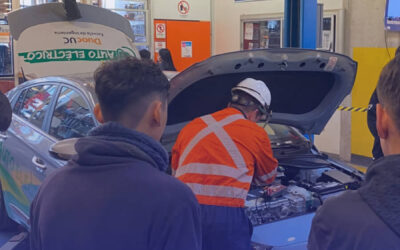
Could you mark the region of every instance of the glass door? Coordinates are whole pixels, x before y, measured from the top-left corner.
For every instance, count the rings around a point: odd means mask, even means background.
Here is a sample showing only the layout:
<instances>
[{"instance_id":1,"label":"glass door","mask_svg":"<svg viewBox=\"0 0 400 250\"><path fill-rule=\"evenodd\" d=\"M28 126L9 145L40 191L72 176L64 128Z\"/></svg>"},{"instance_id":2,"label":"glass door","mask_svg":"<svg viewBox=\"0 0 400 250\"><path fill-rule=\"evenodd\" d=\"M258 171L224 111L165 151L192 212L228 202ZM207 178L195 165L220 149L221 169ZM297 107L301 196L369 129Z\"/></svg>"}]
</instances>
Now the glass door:
<instances>
[{"instance_id":1,"label":"glass door","mask_svg":"<svg viewBox=\"0 0 400 250\"><path fill-rule=\"evenodd\" d=\"M330 16L326 16L323 18L322 33L322 47L318 49L320 49L328 51L335 52L336 48L336 43L335 45L336 39L336 15L332 15Z\"/></svg>"},{"instance_id":2,"label":"glass door","mask_svg":"<svg viewBox=\"0 0 400 250\"><path fill-rule=\"evenodd\" d=\"M242 44L242 49L245 50L257 49L266 48L281 48L282 38L281 19L270 19L268 20L259 20L255 21L247 20L242 21L243 25Z\"/></svg>"},{"instance_id":3,"label":"glass door","mask_svg":"<svg viewBox=\"0 0 400 250\"><path fill-rule=\"evenodd\" d=\"M9 29L8 23L6 18L6 14L11 11L11 7L12 5L11 0L8 0L1 2L0 11L0 77L10 77L14 75L13 68L13 44Z\"/></svg>"},{"instance_id":4,"label":"glass door","mask_svg":"<svg viewBox=\"0 0 400 250\"><path fill-rule=\"evenodd\" d=\"M101 3L101 7L108 9L121 15L125 17L129 21L133 31L135 38L134 42L138 50L150 48L149 43L148 19L149 17L148 5L147 0L102 0Z\"/></svg>"}]
</instances>

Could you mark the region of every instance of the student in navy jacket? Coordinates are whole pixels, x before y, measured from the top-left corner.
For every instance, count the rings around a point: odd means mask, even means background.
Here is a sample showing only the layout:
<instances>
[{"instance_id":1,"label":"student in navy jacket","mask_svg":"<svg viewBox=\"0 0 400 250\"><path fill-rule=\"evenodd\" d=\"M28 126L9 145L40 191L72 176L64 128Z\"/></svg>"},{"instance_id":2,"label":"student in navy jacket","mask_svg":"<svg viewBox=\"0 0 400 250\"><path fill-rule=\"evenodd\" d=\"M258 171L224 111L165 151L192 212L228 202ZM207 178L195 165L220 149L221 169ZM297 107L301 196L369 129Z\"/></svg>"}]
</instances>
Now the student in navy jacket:
<instances>
[{"instance_id":1,"label":"student in navy jacket","mask_svg":"<svg viewBox=\"0 0 400 250\"><path fill-rule=\"evenodd\" d=\"M45 180L31 206L31 249L56 250L129 250L135 249L146 250L194 250L201 249L201 227L199 206L195 197L189 188L178 180L164 173L168 165L168 155L159 142L165 127L167 118L167 99L169 82L156 65L150 61L127 58L122 60L106 63L95 72L96 91L105 123L91 131L89 136L79 139L75 146L77 153L76 157Z\"/></svg>"}]
</instances>

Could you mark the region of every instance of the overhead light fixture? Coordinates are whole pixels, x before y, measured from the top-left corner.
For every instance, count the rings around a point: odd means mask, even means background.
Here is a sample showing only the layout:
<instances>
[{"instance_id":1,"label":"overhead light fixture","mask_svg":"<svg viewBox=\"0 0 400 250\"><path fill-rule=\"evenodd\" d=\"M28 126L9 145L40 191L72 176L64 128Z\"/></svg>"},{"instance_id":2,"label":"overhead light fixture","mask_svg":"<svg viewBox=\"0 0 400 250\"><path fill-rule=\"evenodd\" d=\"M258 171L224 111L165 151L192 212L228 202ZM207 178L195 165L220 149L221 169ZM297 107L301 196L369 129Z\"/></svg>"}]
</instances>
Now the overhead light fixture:
<instances>
[{"instance_id":1,"label":"overhead light fixture","mask_svg":"<svg viewBox=\"0 0 400 250\"><path fill-rule=\"evenodd\" d=\"M11 5L11 3L9 2L5 2L2 4L7 5Z\"/></svg>"}]
</instances>

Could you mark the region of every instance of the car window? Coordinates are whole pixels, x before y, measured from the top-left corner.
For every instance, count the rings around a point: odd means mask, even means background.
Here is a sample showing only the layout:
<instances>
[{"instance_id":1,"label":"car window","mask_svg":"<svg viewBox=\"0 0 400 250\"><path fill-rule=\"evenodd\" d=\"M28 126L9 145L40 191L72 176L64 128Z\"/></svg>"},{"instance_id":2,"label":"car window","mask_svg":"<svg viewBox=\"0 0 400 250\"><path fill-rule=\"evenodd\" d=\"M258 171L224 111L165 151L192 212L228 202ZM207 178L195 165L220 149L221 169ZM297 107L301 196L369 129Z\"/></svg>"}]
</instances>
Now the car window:
<instances>
[{"instance_id":1,"label":"car window","mask_svg":"<svg viewBox=\"0 0 400 250\"><path fill-rule=\"evenodd\" d=\"M15 113L32 124L39 128L41 128L51 101L51 99L54 95L57 89L57 86L51 85L38 85L25 90L21 94L18 99L14 108L14 113Z\"/></svg>"},{"instance_id":2,"label":"car window","mask_svg":"<svg viewBox=\"0 0 400 250\"><path fill-rule=\"evenodd\" d=\"M23 90L16 101L16 102L13 108L13 113L18 114L19 110L23 107L24 99L25 95L28 90L26 89L24 90Z\"/></svg>"},{"instance_id":3,"label":"car window","mask_svg":"<svg viewBox=\"0 0 400 250\"><path fill-rule=\"evenodd\" d=\"M304 139L302 135L294 129L288 126L279 124L271 124L271 123L264 126L264 124L260 123L259 126L264 127L265 130L269 136L271 142L276 142L283 143L281 142L291 141L294 143L300 143L304 141Z\"/></svg>"},{"instance_id":4,"label":"car window","mask_svg":"<svg viewBox=\"0 0 400 250\"><path fill-rule=\"evenodd\" d=\"M92 113L87 103L82 95L77 91L67 87L63 87L57 101L55 109L51 120L51 124L49 134L53 136L58 139L66 139L76 137L81 137L86 135L95 125Z\"/></svg>"}]
</instances>

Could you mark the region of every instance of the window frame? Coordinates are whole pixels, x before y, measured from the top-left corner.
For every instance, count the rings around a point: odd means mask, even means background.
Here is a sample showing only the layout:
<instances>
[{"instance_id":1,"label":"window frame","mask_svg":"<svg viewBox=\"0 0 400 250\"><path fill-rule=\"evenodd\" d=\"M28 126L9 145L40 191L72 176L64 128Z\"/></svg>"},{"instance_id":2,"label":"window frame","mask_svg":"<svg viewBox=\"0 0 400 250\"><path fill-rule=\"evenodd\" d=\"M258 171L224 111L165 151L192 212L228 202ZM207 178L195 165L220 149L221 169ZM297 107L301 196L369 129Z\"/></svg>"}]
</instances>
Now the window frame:
<instances>
[{"instance_id":1,"label":"window frame","mask_svg":"<svg viewBox=\"0 0 400 250\"><path fill-rule=\"evenodd\" d=\"M281 25L280 30L280 48L283 48L283 37L284 21L283 14L278 13L274 14L273 13L271 14L266 14L256 15L258 14L252 15L241 15L240 18L240 50L244 50L244 23L251 22L253 23L256 22L274 21L276 20L280 21Z\"/></svg>"},{"instance_id":2,"label":"window frame","mask_svg":"<svg viewBox=\"0 0 400 250\"><path fill-rule=\"evenodd\" d=\"M10 50L11 56L10 55L11 73L9 74L0 74L0 78L7 78L14 77L15 72L14 63L14 40L10 32L9 36L9 40L10 48L7 48ZM4 21L6 23L1 25L5 25L9 26L8 23L8 22L4 17L4 19L0 17L0 21Z\"/></svg>"},{"instance_id":3,"label":"window frame","mask_svg":"<svg viewBox=\"0 0 400 250\"><path fill-rule=\"evenodd\" d=\"M45 81L41 82L37 82L26 86L17 92L12 99L11 106L12 106L13 114L28 124L32 127L40 130L43 132L48 134L45 129L47 125L49 117L49 114L53 112L52 111L54 108L54 100L56 95L57 97L60 90L60 88L58 84L52 81ZM56 87L56 89L53 97L50 101L49 107L47 112L46 113L41 127L38 127L27 120L23 117L16 113L14 113L14 109L16 102L21 94L26 90L28 90L34 87L40 86L42 85L51 85ZM24 98L25 101L25 97L27 92L26 92Z\"/></svg>"},{"instance_id":4,"label":"window frame","mask_svg":"<svg viewBox=\"0 0 400 250\"><path fill-rule=\"evenodd\" d=\"M50 134L50 129L52 120L55 110L58 100L61 94L64 87L71 89L76 92L80 94L80 95L84 100L92 114L92 119L95 126L95 127L98 126L98 123L94 116L94 114L93 109L94 109L93 105L89 100L87 95L82 90L78 88L73 85L63 83L59 83L58 86L58 90L56 96L56 98L54 98L51 115L48 117L48 121L44 130L48 135L58 141L61 140Z\"/></svg>"},{"instance_id":5,"label":"window frame","mask_svg":"<svg viewBox=\"0 0 400 250\"><path fill-rule=\"evenodd\" d=\"M148 0L132 0L132 2L141 2L145 4L145 8L143 9L131 9L111 8L105 7L105 3L103 3L99 4L99 7L106 9L107 9L116 13L115 11L120 11L120 12L124 11L128 13L137 12L143 12L145 13L145 17L144 21L146 36L146 41L145 43L132 41L133 43L136 47L140 47L145 46L150 51L152 48L152 33L151 26L153 22L151 19L151 2ZM130 20L129 22L132 29L132 32L134 32ZM115 1L119 1L121 0L117 0ZM129 0L128 1L125 2L129 2Z\"/></svg>"}]
</instances>

